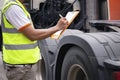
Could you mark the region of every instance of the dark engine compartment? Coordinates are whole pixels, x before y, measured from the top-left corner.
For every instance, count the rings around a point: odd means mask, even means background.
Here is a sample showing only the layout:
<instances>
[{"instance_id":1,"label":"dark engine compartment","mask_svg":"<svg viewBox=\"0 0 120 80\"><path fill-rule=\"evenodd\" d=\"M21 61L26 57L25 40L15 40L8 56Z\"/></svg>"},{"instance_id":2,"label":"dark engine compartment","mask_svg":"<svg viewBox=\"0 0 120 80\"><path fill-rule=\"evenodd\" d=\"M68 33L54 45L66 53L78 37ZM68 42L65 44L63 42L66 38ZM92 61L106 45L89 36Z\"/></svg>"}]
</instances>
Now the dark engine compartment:
<instances>
[{"instance_id":1,"label":"dark engine compartment","mask_svg":"<svg viewBox=\"0 0 120 80\"><path fill-rule=\"evenodd\" d=\"M67 0L46 0L46 1L39 4L39 10L34 10L36 9L30 10L30 12L35 28L48 28L55 25L59 19L60 18L59 15L60 14L64 16L65 16L68 11L74 11L73 6L77 0L73 0L73 1L72 3L68 3ZM74 21L70 26L69 28L72 29L79 29L86 30L84 29L83 28L84 24L85 26L85 21L87 17L86 17L85 0L81 0L79 4L80 6L80 13Z\"/></svg>"}]
</instances>

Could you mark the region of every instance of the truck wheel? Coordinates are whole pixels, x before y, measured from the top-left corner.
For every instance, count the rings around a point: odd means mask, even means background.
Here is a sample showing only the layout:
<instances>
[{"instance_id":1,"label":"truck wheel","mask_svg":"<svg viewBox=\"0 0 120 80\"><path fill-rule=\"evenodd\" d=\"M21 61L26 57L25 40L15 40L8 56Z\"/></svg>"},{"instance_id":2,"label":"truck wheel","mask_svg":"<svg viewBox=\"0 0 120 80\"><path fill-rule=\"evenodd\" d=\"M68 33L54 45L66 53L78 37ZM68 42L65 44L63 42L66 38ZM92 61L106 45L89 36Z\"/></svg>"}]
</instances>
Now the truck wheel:
<instances>
[{"instance_id":1,"label":"truck wheel","mask_svg":"<svg viewBox=\"0 0 120 80\"><path fill-rule=\"evenodd\" d=\"M92 78L92 74L90 74L92 71L91 67L90 69L90 64L88 59L87 56L86 56L84 51L81 51L83 50L77 47L73 47L69 49L65 56L64 60L63 61L62 68L61 72L62 70L61 75L61 80L94 80Z\"/></svg>"}]
</instances>

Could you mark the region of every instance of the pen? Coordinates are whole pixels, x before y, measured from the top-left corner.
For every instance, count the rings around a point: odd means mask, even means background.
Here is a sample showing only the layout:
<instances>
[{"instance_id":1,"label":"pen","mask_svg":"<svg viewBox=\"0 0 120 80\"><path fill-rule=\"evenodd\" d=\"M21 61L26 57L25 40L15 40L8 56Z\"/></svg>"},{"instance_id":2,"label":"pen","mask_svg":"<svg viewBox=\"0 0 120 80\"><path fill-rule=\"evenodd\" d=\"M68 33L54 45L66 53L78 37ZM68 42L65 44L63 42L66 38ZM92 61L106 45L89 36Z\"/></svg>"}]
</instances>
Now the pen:
<instances>
[{"instance_id":1,"label":"pen","mask_svg":"<svg viewBox=\"0 0 120 80\"><path fill-rule=\"evenodd\" d=\"M62 18L64 17L60 14L58 15Z\"/></svg>"}]
</instances>

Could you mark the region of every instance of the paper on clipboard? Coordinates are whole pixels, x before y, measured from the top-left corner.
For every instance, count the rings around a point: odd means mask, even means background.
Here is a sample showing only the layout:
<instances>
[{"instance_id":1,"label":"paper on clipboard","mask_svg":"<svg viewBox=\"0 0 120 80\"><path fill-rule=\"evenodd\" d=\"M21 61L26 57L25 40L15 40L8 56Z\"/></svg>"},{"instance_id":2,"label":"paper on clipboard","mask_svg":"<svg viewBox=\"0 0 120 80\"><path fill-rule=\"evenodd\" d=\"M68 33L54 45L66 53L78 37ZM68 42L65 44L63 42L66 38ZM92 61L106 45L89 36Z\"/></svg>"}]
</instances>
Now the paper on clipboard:
<instances>
[{"instance_id":1,"label":"paper on clipboard","mask_svg":"<svg viewBox=\"0 0 120 80\"><path fill-rule=\"evenodd\" d=\"M70 11L72 12L68 12L65 17L68 21L68 24L65 28L65 29L58 31L55 33L51 35L51 38L55 39L59 39L59 38L64 31L66 30L76 17L79 13L81 11Z\"/></svg>"}]
</instances>

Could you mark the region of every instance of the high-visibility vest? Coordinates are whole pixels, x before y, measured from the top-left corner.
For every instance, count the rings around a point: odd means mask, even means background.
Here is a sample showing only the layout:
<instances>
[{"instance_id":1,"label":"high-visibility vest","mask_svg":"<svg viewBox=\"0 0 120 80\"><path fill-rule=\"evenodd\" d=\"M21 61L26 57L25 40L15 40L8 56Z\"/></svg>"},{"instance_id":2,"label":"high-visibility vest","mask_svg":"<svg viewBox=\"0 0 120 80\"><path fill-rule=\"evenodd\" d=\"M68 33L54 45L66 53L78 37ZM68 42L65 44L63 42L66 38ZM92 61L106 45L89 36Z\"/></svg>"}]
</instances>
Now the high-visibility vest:
<instances>
[{"instance_id":1,"label":"high-visibility vest","mask_svg":"<svg viewBox=\"0 0 120 80\"><path fill-rule=\"evenodd\" d=\"M11 64L30 64L35 63L39 60L41 56L40 55L40 50L37 44L37 41L32 41L30 40L16 29L6 18L5 14L4 14L8 8L12 5L17 5L21 7L26 15L26 16L30 18L30 15L21 3L17 0L7 0L5 3L4 7L3 5L2 14L2 19L1 24L2 28L3 44L3 59L6 63Z\"/></svg>"}]
</instances>

